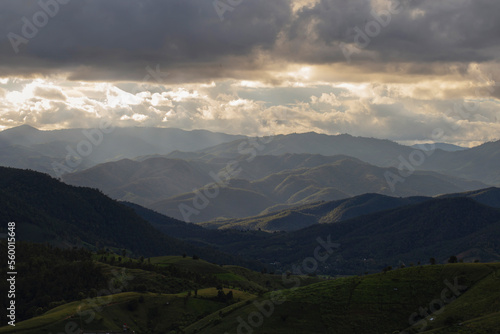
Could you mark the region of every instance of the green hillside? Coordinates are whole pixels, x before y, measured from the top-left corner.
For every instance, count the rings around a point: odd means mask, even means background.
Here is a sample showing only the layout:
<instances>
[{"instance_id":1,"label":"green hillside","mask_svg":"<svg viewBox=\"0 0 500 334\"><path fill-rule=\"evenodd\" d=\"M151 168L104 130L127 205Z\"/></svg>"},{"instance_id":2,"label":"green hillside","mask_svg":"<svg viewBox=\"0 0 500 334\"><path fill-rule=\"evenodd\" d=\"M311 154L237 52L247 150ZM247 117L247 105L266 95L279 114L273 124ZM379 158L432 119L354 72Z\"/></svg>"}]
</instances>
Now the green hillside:
<instances>
[{"instance_id":1,"label":"green hillside","mask_svg":"<svg viewBox=\"0 0 500 334\"><path fill-rule=\"evenodd\" d=\"M35 333L55 331L61 332L70 320L87 329L118 329L124 322L146 334L145 328L155 333L182 328L220 309L258 296L273 290L286 288L280 276L252 271L242 267L216 265L197 258L178 256L167 256L144 259L133 259L104 251L92 254L84 249L61 249L46 245L22 242L17 244L17 252L20 259L18 269L20 273L16 282L16 310L17 324L15 330L10 327L1 328L0 333L18 332ZM311 284L321 281L317 278L304 277L304 284ZM0 286L4 292L8 290L7 281L1 281ZM6 258L6 245L1 242L2 255ZM7 307L8 300L4 298L1 304L3 308ZM1 264L0 269L7 272L6 264Z\"/></svg>"},{"instance_id":2,"label":"green hillside","mask_svg":"<svg viewBox=\"0 0 500 334\"><path fill-rule=\"evenodd\" d=\"M92 317L94 321L86 322L92 315L85 301L78 301L60 306L40 316L18 324L15 332L34 333L63 330L65 325L72 322L87 329L120 329L124 322L138 333L245 333L244 327L255 333L416 333L496 333L500 322L500 292L497 288L500 272L500 264L456 264L423 266L394 270L379 274L341 278L304 286L299 283L298 288L278 291L259 296L236 289L223 289L224 296L232 292L234 302L218 300L220 293L216 288L198 289L195 297L194 292L173 294L125 292L110 296L97 298L94 302L101 306ZM0 333L14 333L13 328L2 327Z\"/></svg>"},{"instance_id":3,"label":"green hillside","mask_svg":"<svg viewBox=\"0 0 500 334\"><path fill-rule=\"evenodd\" d=\"M202 333L237 333L239 325L243 333L246 326L254 333L347 333L414 333L436 329L433 333L498 333L500 322L500 291L498 287L500 264L459 264L439 265L409 268L361 277L341 278L282 292L276 302L271 307L272 294L267 294L257 299L255 303L266 306L260 309L252 303L222 317L219 322L203 327ZM188 327L187 333L196 333L198 329L197 324ZM424 308L423 317L417 314Z\"/></svg>"}]
</instances>

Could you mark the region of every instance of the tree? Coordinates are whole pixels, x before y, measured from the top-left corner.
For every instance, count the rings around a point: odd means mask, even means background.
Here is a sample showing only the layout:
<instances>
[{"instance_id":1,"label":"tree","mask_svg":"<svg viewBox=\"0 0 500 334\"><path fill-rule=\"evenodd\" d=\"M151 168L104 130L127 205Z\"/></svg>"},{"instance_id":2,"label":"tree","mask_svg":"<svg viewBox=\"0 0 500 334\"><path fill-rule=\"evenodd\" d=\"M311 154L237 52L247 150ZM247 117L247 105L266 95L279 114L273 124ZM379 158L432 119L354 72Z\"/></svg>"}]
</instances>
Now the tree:
<instances>
[{"instance_id":1,"label":"tree","mask_svg":"<svg viewBox=\"0 0 500 334\"><path fill-rule=\"evenodd\" d=\"M223 290L218 290L218 292L217 299L222 302L225 302L227 300L226 295Z\"/></svg>"},{"instance_id":2,"label":"tree","mask_svg":"<svg viewBox=\"0 0 500 334\"><path fill-rule=\"evenodd\" d=\"M431 259L430 257L430 263L431 265L435 265L436 264L436 260L433 256Z\"/></svg>"},{"instance_id":3,"label":"tree","mask_svg":"<svg viewBox=\"0 0 500 334\"><path fill-rule=\"evenodd\" d=\"M226 296L226 298L228 301L232 301L234 297L233 298L233 294L232 289L231 292L230 290Z\"/></svg>"},{"instance_id":4,"label":"tree","mask_svg":"<svg viewBox=\"0 0 500 334\"><path fill-rule=\"evenodd\" d=\"M448 263L457 263L458 261L457 257L454 255L450 256L450 257L448 261Z\"/></svg>"}]
</instances>

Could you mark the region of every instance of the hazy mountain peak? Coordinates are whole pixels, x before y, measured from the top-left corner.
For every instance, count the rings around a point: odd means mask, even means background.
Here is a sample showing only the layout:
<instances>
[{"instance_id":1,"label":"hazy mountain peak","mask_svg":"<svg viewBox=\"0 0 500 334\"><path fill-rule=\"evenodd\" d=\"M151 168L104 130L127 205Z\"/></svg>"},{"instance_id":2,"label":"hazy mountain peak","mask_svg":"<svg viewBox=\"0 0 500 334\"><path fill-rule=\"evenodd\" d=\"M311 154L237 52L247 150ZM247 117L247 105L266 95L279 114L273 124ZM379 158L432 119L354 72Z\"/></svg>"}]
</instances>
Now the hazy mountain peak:
<instances>
[{"instance_id":1,"label":"hazy mountain peak","mask_svg":"<svg viewBox=\"0 0 500 334\"><path fill-rule=\"evenodd\" d=\"M27 124L24 124L19 126L7 129L1 132L24 132L28 131L33 132L39 132L41 131L36 128Z\"/></svg>"},{"instance_id":2,"label":"hazy mountain peak","mask_svg":"<svg viewBox=\"0 0 500 334\"><path fill-rule=\"evenodd\" d=\"M469 148L447 143L442 143L439 142L435 143L429 143L417 144L410 146L424 151L429 151L433 149L440 149L444 151L452 152L466 150Z\"/></svg>"}]
</instances>

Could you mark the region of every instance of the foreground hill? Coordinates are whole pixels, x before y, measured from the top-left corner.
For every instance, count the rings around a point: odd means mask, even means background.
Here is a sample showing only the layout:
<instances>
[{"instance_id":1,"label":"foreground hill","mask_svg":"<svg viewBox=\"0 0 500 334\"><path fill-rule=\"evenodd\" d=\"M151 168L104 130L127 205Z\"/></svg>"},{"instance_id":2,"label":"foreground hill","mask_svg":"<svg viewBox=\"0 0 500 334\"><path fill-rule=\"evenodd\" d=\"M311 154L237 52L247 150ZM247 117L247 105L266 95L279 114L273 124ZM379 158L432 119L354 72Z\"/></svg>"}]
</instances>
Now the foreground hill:
<instances>
[{"instance_id":1,"label":"foreground hill","mask_svg":"<svg viewBox=\"0 0 500 334\"><path fill-rule=\"evenodd\" d=\"M213 315L210 321L203 319L187 328L186 333L241 333L245 330L250 333L337 333L341 334L364 333L497 333L500 326L500 291L497 287L500 274L500 264L452 264L407 268L380 274L361 277L341 278L275 294L269 294L261 297L252 303L231 312L222 312L217 322Z\"/></svg>"},{"instance_id":2,"label":"foreground hill","mask_svg":"<svg viewBox=\"0 0 500 334\"><path fill-rule=\"evenodd\" d=\"M67 332L68 323L74 323L87 329L111 330L120 328L123 323L129 324L138 333L170 331L188 325L211 313L241 301L245 301L272 290L286 288L280 276L255 272L239 266L221 266L190 257L166 256L135 260L114 253L101 251L97 254L81 249L62 249L40 244L20 242L16 245L19 258L18 269L22 274L16 279L16 327L8 326L0 329L0 333L10 332L25 333ZM304 277L304 285L322 281L317 278ZM5 242L1 241L1 255L7 258L7 248ZM0 302L1 307L7 308L9 301L4 297ZM2 290L8 290L8 282L4 280L0 283ZM2 263L0 269L7 272L7 263Z\"/></svg>"},{"instance_id":3,"label":"foreground hill","mask_svg":"<svg viewBox=\"0 0 500 334\"><path fill-rule=\"evenodd\" d=\"M158 292L163 289L160 272L169 275L159 267L151 271L140 269L125 269L129 287L142 279L155 286L155 293L131 289L106 296L65 303L31 319L18 323L15 329L9 326L0 328L0 333L22 333L62 332L68 323L74 323L79 328L84 327L88 330L119 330L124 322L137 333L208 333L337 333L341 334L368 333L496 333L500 325L500 291L497 287L500 274L500 264L460 264L418 266L365 276L338 278L312 284L311 280L292 275L284 278L262 274L263 278L274 283L274 279L281 279L282 286L276 290L269 288L267 293L259 294L252 290L243 291L240 286L228 287L205 287L201 284L184 278L177 281L184 283L185 292ZM219 274L210 270L230 270L229 275L239 279L232 282L250 283L259 286L258 282L242 275L232 268L203 268L203 263L194 270L202 270L208 276L215 277ZM192 268L196 261L180 260L180 271L188 264ZM168 285L172 278L167 276L163 285Z\"/></svg>"},{"instance_id":4,"label":"foreground hill","mask_svg":"<svg viewBox=\"0 0 500 334\"><path fill-rule=\"evenodd\" d=\"M62 246L83 246L95 249L106 247L114 249L125 249L134 254L143 256L164 255L168 254L177 255L184 253L191 254L204 254L204 258L211 261L223 263L237 263L234 257L214 250L202 249L160 233L145 220L136 215L133 210L113 200L94 189L69 186L42 173L16 169L0 167L0 219L4 221L13 221L17 223L16 228L19 240L41 242L47 242ZM3 225L1 232L5 231L6 225Z\"/></svg>"}]
</instances>

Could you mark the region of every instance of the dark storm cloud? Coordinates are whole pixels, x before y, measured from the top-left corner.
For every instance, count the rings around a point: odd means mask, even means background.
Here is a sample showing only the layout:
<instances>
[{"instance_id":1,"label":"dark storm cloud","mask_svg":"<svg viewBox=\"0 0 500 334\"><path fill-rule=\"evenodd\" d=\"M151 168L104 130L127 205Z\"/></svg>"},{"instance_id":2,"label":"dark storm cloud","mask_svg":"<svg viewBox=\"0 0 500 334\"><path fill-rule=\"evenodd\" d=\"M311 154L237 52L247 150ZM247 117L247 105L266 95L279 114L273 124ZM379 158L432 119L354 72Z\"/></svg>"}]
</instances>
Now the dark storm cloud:
<instances>
[{"instance_id":1,"label":"dark storm cloud","mask_svg":"<svg viewBox=\"0 0 500 334\"><path fill-rule=\"evenodd\" d=\"M346 61L345 57L340 47L341 43L351 44L358 47L359 51L368 51L364 56L362 52L353 54L352 60L371 60L376 63L401 62L483 62L498 58L500 47L500 22L497 17L500 10L500 2L493 0L444 0L440 1L430 0L395 1L337 0L321 0L314 7L302 9L287 31L286 41L283 45L283 53L289 54L294 60L322 63ZM393 13L389 12L390 4L397 10ZM306 40L308 48L303 47Z\"/></svg>"},{"instance_id":2,"label":"dark storm cloud","mask_svg":"<svg viewBox=\"0 0 500 334\"><path fill-rule=\"evenodd\" d=\"M285 0L255 0L244 2L233 11L225 14L227 19L221 22L212 1L200 0L171 0L167 1L151 0L75 0L59 5L59 11L37 32L19 44L19 39L14 43L20 51L16 54L8 37L8 33L14 33L23 38L23 16L33 23L33 16L42 10L38 1L7 0L0 2L0 59L3 73L13 73L28 74L34 72L46 73L55 69L79 73L83 76L114 79L120 72L128 78L141 79L146 75L145 67L158 64L171 69L177 66L189 71L188 66L193 66L201 72L201 76L210 76L221 70L215 67L228 57L241 57L251 54L255 49L268 50L273 47L277 35L290 17L289 1ZM242 70L252 68L252 64L242 63ZM42 4L53 1L41 0ZM214 66L200 66L208 63ZM104 75L98 74L103 69Z\"/></svg>"},{"instance_id":3,"label":"dark storm cloud","mask_svg":"<svg viewBox=\"0 0 500 334\"><path fill-rule=\"evenodd\" d=\"M23 16L33 23L34 16L42 10L40 3L47 4L57 0L5 0L0 2L0 75L17 75L50 74L58 71L69 73L71 80L141 80L147 76L146 66L161 65L162 71L170 73L168 80L182 82L223 78L262 78L269 65L290 62L325 64L346 61L340 45L344 43L353 45L359 28L364 31L367 24L375 20L373 11L381 14L390 4L385 0L322 0L297 12L292 11L293 0L244 0L231 11L225 13L225 19L221 21L211 0L60 0L58 12L39 28L37 33L18 45L19 53L15 53L8 38L9 32L22 36ZM414 71L429 72L440 71L439 66L429 67L425 64L448 62L462 63L492 61L498 56L500 45L500 22L497 17L500 10L500 2L495 0L414 0L400 6L400 11L390 16L390 23L383 27L360 52L352 55L352 61L359 61L359 65L382 72L395 62L417 64L404 69ZM43 15L36 18L43 24Z\"/></svg>"}]
</instances>

